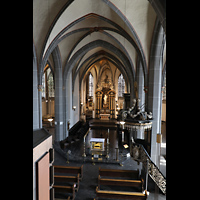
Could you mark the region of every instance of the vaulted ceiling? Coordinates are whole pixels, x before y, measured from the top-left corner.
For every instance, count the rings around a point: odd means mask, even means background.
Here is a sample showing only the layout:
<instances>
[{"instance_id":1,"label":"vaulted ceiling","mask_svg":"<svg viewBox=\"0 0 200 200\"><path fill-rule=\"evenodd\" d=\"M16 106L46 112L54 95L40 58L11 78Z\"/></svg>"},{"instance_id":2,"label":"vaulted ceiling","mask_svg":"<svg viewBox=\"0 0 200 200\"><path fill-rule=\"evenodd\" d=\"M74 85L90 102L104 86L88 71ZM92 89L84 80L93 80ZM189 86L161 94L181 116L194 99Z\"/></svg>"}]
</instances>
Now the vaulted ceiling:
<instances>
[{"instance_id":1,"label":"vaulted ceiling","mask_svg":"<svg viewBox=\"0 0 200 200\"><path fill-rule=\"evenodd\" d=\"M93 63L98 62L103 58L107 58L108 62L112 63L118 67L129 80L133 78L136 72L137 60L141 60L144 70L148 71L150 56L150 51L156 20L161 20L159 13L160 10L155 1L150 2L146 0L59 0L33 0L33 37L34 49L39 71L43 71L47 61L53 63L51 54L57 47L60 53L63 73L66 73L70 70L74 70L74 74L83 73L87 67ZM166 51L164 51L163 58L164 64Z\"/></svg>"}]
</instances>

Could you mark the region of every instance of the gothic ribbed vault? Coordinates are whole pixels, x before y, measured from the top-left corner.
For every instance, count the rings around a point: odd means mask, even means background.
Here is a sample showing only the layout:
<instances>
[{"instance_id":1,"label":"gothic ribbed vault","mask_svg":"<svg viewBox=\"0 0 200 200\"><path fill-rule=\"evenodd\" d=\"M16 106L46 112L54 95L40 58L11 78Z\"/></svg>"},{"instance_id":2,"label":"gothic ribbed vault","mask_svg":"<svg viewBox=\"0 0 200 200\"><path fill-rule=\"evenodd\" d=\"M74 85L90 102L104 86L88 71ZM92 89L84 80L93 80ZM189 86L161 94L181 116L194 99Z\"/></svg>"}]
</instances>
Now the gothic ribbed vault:
<instances>
[{"instance_id":1,"label":"gothic ribbed vault","mask_svg":"<svg viewBox=\"0 0 200 200\"><path fill-rule=\"evenodd\" d=\"M53 75L55 87L55 111L56 133L56 140L61 140L67 136L67 123L70 118L71 126L80 119L81 111L80 104L84 102L87 96L84 92L87 86L86 81L91 72L94 78L94 94L98 87L98 78L102 67L111 72L110 79L117 95L118 93L116 86L119 75L122 74L125 81L125 91L130 94L131 100L134 96L134 81L138 81L138 87L139 95L142 103L146 102L146 108L154 114L158 110L155 106L157 102L153 100L155 96L161 94L161 89L164 79L166 64L166 47L165 36L166 28L165 23L166 19L165 14L165 1L154 0L149 2L148 0L125 0L124 1L114 0L33 0L33 65L34 77L33 82L34 104L33 108L34 114L33 126L36 128L42 127L42 121L43 103L41 91L42 91L42 79L45 69L49 66ZM77 108L74 112L72 108L75 104ZM157 114L153 118L158 121ZM155 87L159 90L156 94ZM159 69L159 75L155 72Z\"/></svg>"}]
</instances>

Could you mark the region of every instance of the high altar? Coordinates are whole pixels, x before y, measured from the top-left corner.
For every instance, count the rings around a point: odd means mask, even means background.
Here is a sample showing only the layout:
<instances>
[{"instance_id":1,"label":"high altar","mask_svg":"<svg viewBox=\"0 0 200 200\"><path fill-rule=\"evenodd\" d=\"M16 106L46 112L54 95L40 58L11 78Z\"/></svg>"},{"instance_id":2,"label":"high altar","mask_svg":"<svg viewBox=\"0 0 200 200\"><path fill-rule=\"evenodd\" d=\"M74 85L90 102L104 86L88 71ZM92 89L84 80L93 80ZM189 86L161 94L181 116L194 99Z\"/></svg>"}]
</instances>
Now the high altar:
<instances>
[{"instance_id":1,"label":"high altar","mask_svg":"<svg viewBox=\"0 0 200 200\"><path fill-rule=\"evenodd\" d=\"M115 118L115 95L116 93L113 88L113 82L111 78L110 79L106 73L104 77L104 79L98 82L97 87L98 85L98 87L95 94L96 94L96 118L102 119L103 120L107 120Z\"/></svg>"}]
</instances>

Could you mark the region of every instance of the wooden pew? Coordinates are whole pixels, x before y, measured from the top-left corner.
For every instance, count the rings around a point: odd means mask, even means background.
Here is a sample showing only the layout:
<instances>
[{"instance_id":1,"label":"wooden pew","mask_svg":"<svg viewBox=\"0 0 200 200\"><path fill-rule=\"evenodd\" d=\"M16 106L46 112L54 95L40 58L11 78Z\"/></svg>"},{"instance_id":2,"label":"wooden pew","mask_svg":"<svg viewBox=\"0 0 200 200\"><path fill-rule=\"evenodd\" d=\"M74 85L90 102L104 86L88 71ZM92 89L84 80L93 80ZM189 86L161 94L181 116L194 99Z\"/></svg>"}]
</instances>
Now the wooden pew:
<instances>
[{"instance_id":1,"label":"wooden pew","mask_svg":"<svg viewBox=\"0 0 200 200\"><path fill-rule=\"evenodd\" d=\"M126 170L110 169L103 169L99 167L99 174L100 176L111 177L127 177L127 178L139 180L140 178L139 173L139 169L137 170Z\"/></svg>"},{"instance_id":2,"label":"wooden pew","mask_svg":"<svg viewBox=\"0 0 200 200\"><path fill-rule=\"evenodd\" d=\"M79 121L71 127L68 132L69 134L69 136L76 134L77 131L78 133L78 131L81 127L82 126L82 122L80 121Z\"/></svg>"},{"instance_id":3,"label":"wooden pew","mask_svg":"<svg viewBox=\"0 0 200 200\"><path fill-rule=\"evenodd\" d=\"M75 124L73 124L75 125L71 127L68 132L69 132L69 136L63 140L61 141L60 142L60 146L63 150L64 149L68 146L69 146L76 141L76 138L78 141L78 135L76 135L79 129L81 129L82 125L82 123L83 122L79 121Z\"/></svg>"},{"instance_id":4,"label":"wooden pew","mask_svg":"<svg viewBox=\"0 0 200 200\"><path fill-rule=\"evenodd\" d=\"M77 142L82 138L83 138L83 137L88 130L89 128L89 122L84 123L84 124L80 121L78 121L69 131L69 136L63 140L59 142L60 144L61 149L67 149L65 148L69 147Z\"/></svg>"},{"instance_id":5,"label":"wooden pew","mask_svg":"<svg viewBox=\"0 0 200 200\"><path fill-rule=\"evenodd\" d=\"M65 149L66 147L71 145L72 141L72 135L70 138L70 136L64 139L65 140L60 141L60 145L61 149Z\"/></svg>"},{"instance_id":6,"label":"wooden pew","mask_svg":"<svg viewBox=\"0 0 200 200\"><path fill-rule=\"evenodd\" d=\"M55 184L62 183L75 183L76 185L75 190L78 191L79 187L79 175L80 177L79 173L77 176L68 176L54 175L54 180Z\"/></svg>"},{"instance_id":7,"label":"wooden pew","mask_svg":"<svg viewBox=\"0 0 200 200\"><path fill-rule=\"evenodd\" d=\"M100 198L104 198L119 199L123 199L140 200L146 200L147 198L147 192L145 189L145 194L138 192L132 192L116 191L100 190L99 189L97 185L96 190L96 199Z\"/></svg>"},{"instance_id":8,"label":"wooden pew","mask_svg":"<svg viewBox=\"0 0 200 200\"><path fill-rule=\"evenodd\" d=\"M56 165L52 166L54 167L54 173L59 173L74 174L80 174L80 175L79 179L82 180L83 176L83 164L81 167L65 166L61 166Z\"/></svg>"},{"instance_id":9,"label":"wooden pew","mask_svg":"<svg viewBox=\"0 0 200 200\"><path fill-rule=\"evenodd\" d=\"M109 179L101 178L99 174L98 179L98 187L100 190L100 185L118 186L122 186L123 187L125 186L130 187L134 187L138 188L142 191L143 191L143 187L144 181L143 179L139 180L134 180L118 179Z\"/></svg>"},{"instance_id":10,"label":"wooden pew","mask_svg":"<svg viewBox=\"0 0 200 200\"><path fill-rule=\"evenodd\" d=\"M56 193L70 194L71 197L72 195L72 200L76 199L75 198L75 184L72 185L74 186L66 186L54 185L53 187L56 195ZM69 200L69 197L68 198Z\"/></svg>"}]
</instances>

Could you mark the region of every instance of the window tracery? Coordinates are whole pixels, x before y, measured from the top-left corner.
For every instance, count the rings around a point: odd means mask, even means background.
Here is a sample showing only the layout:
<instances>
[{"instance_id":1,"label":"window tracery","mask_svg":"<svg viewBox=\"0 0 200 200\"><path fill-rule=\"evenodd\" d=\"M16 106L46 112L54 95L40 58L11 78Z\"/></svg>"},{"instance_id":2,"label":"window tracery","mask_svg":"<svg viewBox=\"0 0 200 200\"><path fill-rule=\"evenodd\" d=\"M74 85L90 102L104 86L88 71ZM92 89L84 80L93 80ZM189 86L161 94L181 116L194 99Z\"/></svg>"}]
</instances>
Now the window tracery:
<instances>
[{"instance_id":1,"label":"window tracery","mask_svg":"<svg viewBox=\"0 0 200 200\"><path fill-rule=\"evenodd\" d=\"M93 96L93 77L91 73L89 75L89 95L90 97Z\"/></svg>"},{"instance_id":2,"label":"window tracery","mask_svg":"<svg viewBox=\"0 0 200 200\"><path fill-rule=\"evenodd\" d=\"M121 73L118 79L118 97L123 97L123 93L125 93L125 81L122 74Z\"/></svg>"},{"instance_id":3,"label":"window tracery","mask_svg":"<svg viewBox=\"0 0 200 200\"><path fill-rule=\"evenodd\" d=\"M47 68L47 71L46 69L42 77L42 98L47 99L50 97L55 97L54 82L53 75L50 68Z\"/></svg>"}]
</instances>

